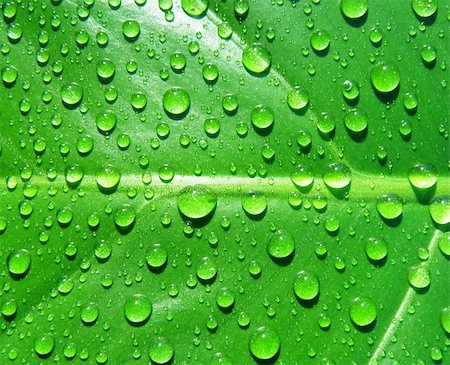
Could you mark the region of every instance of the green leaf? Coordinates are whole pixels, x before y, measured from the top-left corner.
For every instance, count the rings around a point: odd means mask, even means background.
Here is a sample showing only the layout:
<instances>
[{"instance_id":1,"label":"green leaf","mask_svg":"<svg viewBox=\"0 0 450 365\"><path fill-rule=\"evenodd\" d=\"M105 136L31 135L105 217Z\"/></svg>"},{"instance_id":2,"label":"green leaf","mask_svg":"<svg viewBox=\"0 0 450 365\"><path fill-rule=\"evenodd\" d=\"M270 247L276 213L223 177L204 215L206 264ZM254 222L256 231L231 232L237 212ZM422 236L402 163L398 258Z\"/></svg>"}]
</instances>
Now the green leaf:
<instances>
[{"instance_id":1,"label":"green leaf","mask_svg":"<svg viewBox=\"0 0 450 365\"><path fill-rule=\"evenodd\" d=\"M434 1L253 1L161 0L7 1L2 1L1 38L0 183L0 363L57 363L140 364L147 363L202 364L414 364L447 362L449 342L449 254L450 180L448 174L448 3Z\"/></svg>"}]
</instances>

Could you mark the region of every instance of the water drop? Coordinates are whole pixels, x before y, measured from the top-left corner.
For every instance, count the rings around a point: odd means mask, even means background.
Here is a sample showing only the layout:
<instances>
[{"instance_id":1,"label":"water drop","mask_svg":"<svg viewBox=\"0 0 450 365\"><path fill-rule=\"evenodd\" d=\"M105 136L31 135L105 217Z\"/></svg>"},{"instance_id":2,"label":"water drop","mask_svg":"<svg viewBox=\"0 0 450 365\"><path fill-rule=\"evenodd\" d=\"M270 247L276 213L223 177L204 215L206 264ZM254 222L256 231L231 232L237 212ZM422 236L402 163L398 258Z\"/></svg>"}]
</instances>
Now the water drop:
<instances>
[{"instance_id":1,"label":"water drop","mask_svg":"<svg viewBox=\"0 0 450 365\"><path fill-rule=\"evenodd\" d=\"M227 288L222 288L217 292L216 297L216 302L218 306L222 309L229 310L233 305L235 301L235 298L233 292Z\"/></svg>"},{"instance_id":2,"label":"water drop","mask_svg":"<svg viewBox=\"0 0 450 365\"><path fill-rule=\"evenodd\" d=\"M256 105L258 106L254 107L251 113L251 121L253 126L258 130L266 130L272 127L272 126L274 122L274 114L271 108L263 105Z\"/></svg>"},{"instance_id":3,"label":"water drop","mask_svg":"<svg viewBox=\"0 0 450 365\"><path fill-rule=\"evenodd\" d=\"M283 230L278 230L272 237L269 241L267 247L267 251L270 256L275 259L284 259L292 255L294 251L295 247L295 242L293 236L289 233Z\"/></svg>"},{"instance_id":4,"label":"water drop","mask_svg":"<svg viewBox=\"0 0 450 365\"><path fill-rule=\"evenodd\" d=\"M260 360L268 360L272 358L279 352L280 348L280 339L276 331L266 326L261 326L253 331L250 338L249 343L249 349L251 354L256 358Z\"/></svg>"},{"instance_id":5,"label":"water drop","mask_svg":"<svg viewBox=\"0 0 450 365\"><path fill-rule=\"evenodd\" d=\"M304 89L299 86L297 86L289 92L287 98L287 102L290 108L296 111L302 110L306 108L309 102L309 98L308 94L305 89Z\"/></svg>"},{"instance_id":6,"label":"water drop","mask_svg":"<svg viewBox=\"0 0 450 365\"><path fill-rule=\"evenodd\" d=\"M421 189L429 189L436 185L437 181L437 171L433 165L429 164L418 163L412 167L412 169L408 173L408 177L409 181L414 188Z\"/></svg>"},{"instance_id":7,"label":"water drop","mask_svg":"<svg viewBox=\"0 0 450 365\"><path fill-rule=\"evenodd\" d=\"M87 302L89 303L84 304L81 309L80 316L83 323L87 325L91 325L98 319L99 313L99 309L97 304L92 302Z\"/></svg>"},{"instance_id":8,"label":"water drop","mask_svg":"<svg viewBox=\"0 0 450 365\"><path fill-rule=\"evenodd\" d=\"M400 197L394 194L383 194L378 198L376 206L378 212L384 219L391 220L395 219L401 216L403 212L403 203Z\"/></svg>"},{"instance_id":9,"label":"water drop","mask_svg":"<svg viewBox=\"0 0 450 365\"><path fill-rule=\"evenodd\" d=\"M152 312L152 304L150 300L145 296L141 294L135 294L126 300L124 307L124 314L126 319L133 324L141 324L149 319Z\"/></svg>"},{"instance_id":10,"label":"water drop","mask_svg":"<svg viewBox=\"0 0 450 365\"><path fill-rule=\"evenodd\" d=\"M428 18L434 15L436 12L438 8L438 0L412 0L411 4L413 10L419 18Z\"/></svg>"},{"instance_id":11,"label":"water drop","mask_svg":"<svg viewBox=\"0 0 450 365\"><path fill-rule=\"evenodd\" d=\"M8 255L7 260L7 266L9 271L12 275L21 276L27 273L30 268L31 264L31 257L30 252L24 249L13 251Z\"/></svg>"},{"instance_id":12,"label":"water drop","mask_svg":"<svg viewBox=\"0 0 450 365\"><path fill-rule=\"evenodd\" d=\"M295 279L293 286L294 292L297 297L301 300L305 301L309 301L315 299L319 294L319 290L320 286L318 277L313 273L303 270L298 273Z\"/></svg>"},{"instance_id":13,"label":"water drop","mask_svg":"<svg viewBox=\"0 0 450 365\"><path fill-rule=\"evenodd\" d=\"M377 316L377 309L375 303L370 298L362 297L357 297L353 302L350 307L349 314L352 321L356 326L360 327L364 327L372 324L376 320Z\"/></svg>"},{"instance_id":14,"label":"water drop","mask_svg":"<svg viewBox=\"0 0 450 365\"><path fill-rule=\"evenodd\" d=\"M310 39L310 43L313 49L317 52L321 52L326 51L329 46L330 42L330 38L329 33L323 30L315 30L311 35Z\"/></svg>"},{"instance_id":15,"label":"water drop","mask_svg":"<svg viewBox=\"0 0 450 365\"><path fill-rule=\"evenodd\" d=\"M209 5L209 1L207 0L182 0L181 3L182 8L186 14L192 17L200 17L205 14L207 10Z\"/></svg>"},{"instance_id":16,"label":"water drop","mask_svg":"<svg viewBox=\"0 0 450 365\"><path fill-rule=\"evenodd\" d=\"M103 81L111 81L115 73L115 66L113 62L111 60L107 59L103 59L98 62L97 67L97 74L99 78Z\"/></svg>"},{"instance_id":17,"label":"water drop","mask_svg":"<svg viewBox=\"0 0 450 365\"><path fill-rule=\"evenodd\" d=\"M449 306L442 309L440 317L441 324L443 328L447 334L450 334L450 306Z\"/></svg>"},{"instance_id":18,"label":"water drop","mask_svg":"<svg viewBox=\"0 0 450 365\"><path fill-rule=\"evenodd\" d=\"M203 257L198 264L196 268L196 274L199 279L205 282L212 281L215 277L217 273L217 267L214 261L212 260L208 257Z\"/></svg>"},{"instance_id":19,"label":"water drop","mask_svg":"<svg viewBox=\"0 0 450 365\"><path fill-rule=\"evenodd\" d=\"M430 284L431 282L431 278L430 273L427 267L423 264L419 264L411 267L408 271L408 280L411 286L417 289L423 289L427 288Z\"/></svg>"},{"instance_id":20,"label":"water drop","mask_svg":"<svg viewBox=\"0 0 450 365\"><path fill-rule=\"evenodd\" d=\"M140 26L138 22L134 20L126 20L122 25L122 32L125 38L130 41L133 41L137 39L140 33Z\"/></svg>"},{"instance_id":21,"label":"water drop","mask_svg":"<svg viewBox=\"0 0 450 365\"><path fill-rule=\"evenodd\" d=\"M117 227L121 230L126 230L130 228L133 224L135 222L136 216L135 212L132 207L128 205L124 205L115 212L114 217L114 221Z\"/></svg>"},{"instance_id":22,"label":"water drop","mask_svg":"<svg viewBox=\"0 0 450 365\"><path fill-rule=\"evenodd\" d=\"M254 43L249 45L244 49L242 57L242 62L244 66L250 73L259 74L266 72L270 69L272 58L271 54L266 47L259 43Z\"/></svg>"},{"instance_id":23,"label":"water drop","mask_svg":"<svg viewBox=\"0 0 450 365\"><path fill-rule=\"evenodd\" d=\"M364 131L367 127L368 125L368 118L366 114L363 110L354 108L348 111L347 112L344 116L344 123L347 129L351 132L356 133L360 133Z\"/></svg>"},{"instance_id":24,"label":"water drop","mask_svg":"<svg viewBox=\"0 0 450 365\"><path fill-rule=\"evenodd\" d=\"M153 244L146 252L145 256L148 266L153 269L159 269L163 267L166 263L167 262L168 254L165 248L164 248L159 244Z\"/></svg>"},{"instance_id":25,"label":"water drop","mask_svg":"<svg viewBox=\"0 0 450 365\"><path fill-rule=\"evenodd\" d=\"M62 86L60 91L61 95L61 98L64 104L68 107L73 107L80 103L83 97L83 90L81 86L77 84L72 82L73 83L69 83Z\"/></svg>"},{"instance_id":26,"label":"water drop","mask_svg":"<svg viewBox=\"0 0 450 365\"><path fill-rule=\"evenodd\" d=\"M396 66L391 65L384 62L379 62L371 71L370 76L373 87L380 93L389 93L395 90L399 86L400 82L400 74Z\"/></svg>"},{"instance_id":27,"label":"water drop","mask_svg":"<svg viewBox=\"0 0 450 365\"><path fill-rule=\"evenodd\" d=\"M96 125L100 133L107 135L111 133L114 129L116 127L117 119L116 115L111 111L107 110L97 114L96 119L95 118Z\"/></svg>"},{"instance_id":28,"label":"water drop","mask_svg":"<svg viewBox=\"0 0 450 365\"><path fill-rule=\"evenodd\" d=\"M341 0L340 6L342 12L346 18L353 19L357 19L362 17L367 14L368 8L368 0Z\"/></svg>"},{"instance_id":29,"label":"water drop","mask_svg":"<svg viewBox=\"0 0 450 365\"><path fill-rule=\"evenodd\" d=\"M149 351L149 356L152 364L165 364L169 363L172 359L175 351L173 345L166 338L162 337L156 337L151 343Z\"/></svg>"},{"instance_id":30,"label":"water drop","mask_svg":"<svg viewBox=\"0 0 450 365\"><path fill-rule=\"evenodd\" d=\"M333 163L329 164L323 178L324 182L329 188L334 189L344 189L348 187L351 182L351 172L348 166L342 163L338 162Z\"/></svg>"},{"instance_id":31,"label":"water drop","mask_svg":"<svg viewBox=\"0 0 450 365\"><path fill-rule=\"evenodd\" d=\"M46 334L42 335L36 339L34 345L34 349L37 355L41 357L45 357L49 355L53 350L55 346L55 341L52 335L50 334Z\"/></svg>"},{"instance_id":32,"label":"water drop","mask_svg":"<svg viewBox=\"0 0 450 365\"><path fill-rule=\"evenodd\" d=\"M204 218L213 212L217 204L217 197L215 193L207 187L200 185L194 185L183 188L178 195L177 202L179 211L186 217L190 219L200 219Z\"/></svg>"},{"instance_id":33,"label":"water drop","mask_svg":"<svg viewBox=\"0 0 450 365\"><path fill-rule=\"evenodd\" d=\"M173 87L165 92L163 96L163 106L166 112L170 115L174 115L176 116L181 115L188 111L190 104L190 98L188 92L181 88L177 87Z\"/></svg>"},{"instance_id":34,"label":"water drop","mask_svg":"<svg viewBox=\"0 0 450 365\"><path fill-rule=\"evenodd\" d=\"M266 197L262 194L257 192L251 192L245 195L242 199L242 207L245 212L252 217L256 217L262 215L266 211L267 207L267 201Z\"/></svg>"},{"instance_id":35,"label":"water drop","mask_svg":"<svg viewBox=\"0 0 450 365\"><path fill-rule=\"evenodd\" d=\"M450 195L446 195L435 198L429 207L429 211L432 219L436 223L440 225L445 225L450 223Z\"/></svg>"},{"instance_id":36,"label":"water drop","mask_svg":"<svg viewBox=\"0 0 450 365\"><path fill-rule=\"evenodd\" d=\"M294 172L292 172L290 177L292 181L297 187L306 188L310 187L312 185L314 180L314 176L311 168L306 165L300 164L296 167L296 168Z\"/></svg>"},{"instance_id":37,"label":"water drop","mask_svg":"<svg viewBox=\"0 0 450 365\"><path fill-rule=\"evenodd\" d=\"M386 241L382 238L370 238L366 240L365 250L366 254L369 259L373 261L379 261L384 260L388 253L388 250Z\"/></svg>"},{"instance_id":38,"label":"water drop","mask_svg":"<svg viewBox=\"0 0 450 365\"><path fill-rule=\"evenodd\" d=\"M102 168L99 172L96 178L96 181L100 190L105 192L109 192L115 189L118 185L120 181L121 177L120 171L113 166L109 165Z\"/></svg>"}]
</instances>

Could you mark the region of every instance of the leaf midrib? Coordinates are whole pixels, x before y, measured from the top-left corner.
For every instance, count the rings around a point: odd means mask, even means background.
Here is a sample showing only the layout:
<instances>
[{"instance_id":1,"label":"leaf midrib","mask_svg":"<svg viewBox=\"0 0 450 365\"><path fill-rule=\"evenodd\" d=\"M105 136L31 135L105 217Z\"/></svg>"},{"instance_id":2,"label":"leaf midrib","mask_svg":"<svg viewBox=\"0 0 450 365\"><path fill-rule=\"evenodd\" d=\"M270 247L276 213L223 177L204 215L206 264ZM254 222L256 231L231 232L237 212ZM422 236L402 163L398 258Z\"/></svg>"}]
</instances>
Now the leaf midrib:
<instances>
[{"instance_id":1,"label":"leaf midrib","mask_svg":"<svg viewBox=\"0 0 450 365\"><path fill-rule=\"evenodd\" d=\"M252 177L216 175L208 176L184 175L176 175L171 182L163 182L156 173L152 175L151 183L143 184L141 174L125 174L121 176L119 188L134 188L138 190L152 189L157 197L169 197L175 195L186 186L199 185L207 186L220 196L239 196L251 192L258 192L270 197L285 196L297 190L305 196L314 196L318 194L332 198L337 198L327 187L322 178L315 178L311 187L298 189L288 176L282 177L250 178ZM417 203L417 198L411 185L406 177L353 173L350 187L346 200L374 200L383 194L396 194L406 202ZM61 174L54 180L50 181L44 175L34 176L27 182L40 187L66 185L66 180ZM98 191L97 176L85 174L77 187L86 190ZM438 178L435 196L449 194L450 177L444 176Z\"/></svg>"}]
</instances>

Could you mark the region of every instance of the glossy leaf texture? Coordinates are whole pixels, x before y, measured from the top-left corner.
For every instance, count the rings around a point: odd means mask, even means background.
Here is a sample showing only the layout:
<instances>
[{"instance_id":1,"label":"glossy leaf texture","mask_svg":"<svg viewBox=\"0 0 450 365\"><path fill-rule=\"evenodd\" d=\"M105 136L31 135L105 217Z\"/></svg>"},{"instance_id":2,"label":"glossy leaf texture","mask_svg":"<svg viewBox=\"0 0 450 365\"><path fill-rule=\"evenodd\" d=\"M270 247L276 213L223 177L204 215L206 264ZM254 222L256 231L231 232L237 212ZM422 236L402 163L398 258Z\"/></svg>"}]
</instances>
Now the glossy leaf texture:
<instances>
[{"instance_id":1,"label":"glossy leaf texture","mask_svg":"<svg viewBox=\"0 0 450 365\"><path fill-rule=\"evenodd\" d=\"M0 363L117 364L427 364L448 362L450 341L449 264L450 179L448 173L448 4L444 1L307 0L303 1L193 0L119 0L49 1L1 0L0 173Z\"/></svg>"}]
</instances>

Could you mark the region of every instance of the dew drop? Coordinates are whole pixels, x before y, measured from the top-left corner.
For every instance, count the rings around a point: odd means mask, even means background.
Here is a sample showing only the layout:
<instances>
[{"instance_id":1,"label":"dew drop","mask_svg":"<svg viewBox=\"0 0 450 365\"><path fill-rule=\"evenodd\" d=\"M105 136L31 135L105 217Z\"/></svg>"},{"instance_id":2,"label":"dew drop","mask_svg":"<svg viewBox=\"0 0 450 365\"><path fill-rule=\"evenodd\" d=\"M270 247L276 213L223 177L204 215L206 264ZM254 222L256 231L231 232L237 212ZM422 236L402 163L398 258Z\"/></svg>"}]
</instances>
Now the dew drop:
<instances>
[{"instance_id":1,"label":"dew drop","mask_svg":"<svg viewBox=\"0 0 450 365\"><path fill-rule=\"evenodd\" d=\"M183 114L187 112L190 106L190 98L188 92L181 88L177 87L173 87L165 92L163 96L163 106L165 110L169 115L173 115L178 116Z\"/></svg>"},{"instance_id":2,"label":"dew drop","mask_svg":"<svg viewBox=\"0 0 450 365\"><path fill-rule=\"evenodd\" d=\"M329 33L323 30L316 30L311 34L310 41L311 46L315 51L319 52L323 52L329 47L330 43L330 38Z\"/></svg>"},{"instance_id":3,"label":"dew drop","mask_svg":"<svg viewBox=\"0 0 450 365\"><path fill-rule=\"evenodd\" d=\"M313 273L307 271L301 270L297 275L293 287L295 295L301 300L305 301L309 301L315 299L319 294L319 280L317 276Z\"/></svg>"},{"instance_id":4,"label":"dew drop","mask_svg":"<svg viewBox=\"0 0 450 365\"><path fill-rule=\"evenodd\" d=\"M348 166L342 163L338 162L333 163L329 164L323 178L324 182L329 188L334 189L344 189L348 187L351 182L351 172Z\"/></svg>"},{"instance_id":5,"label":"dew drop","mask_svg":"<svg viewBox=\"0 0 450 365\"><path fill-rule=\"evenodd\" d=\"M254 330L250 337L249 344L249 348L251 355L260 360L268 360L272 358L279 352L280 348L280 339L276 331L266 326L261 326Z\"/></svg>"},{"instance_id":6,"label":"dew drop","mask_svg":"<svg viewBox=\"0 0 450 365\"><path fill-rule=\"evenodd\" d=\"M442 309L440 317L441 324L443 328L447 334L450 334L450 306L449 306Z\"/></svg>"},{"instance_id":7,"label":"dew drop","mask_svg":"<svg viewBox=\"0 0 450 365\"><path fill-rule=\"evenodd\" d=\"M196 268L196 274L199 279L205 282L212 281L215 277L217 273L217 267L214 261L208 257L203 257L200 261Z\"/></svg>"},{"instance_id":8,"label":"dew drop","mask_svg":"<svg viewBox=\"0 0 450 365\"><path fill-rule=\"evenodd\" d=\"M124 313L125 317L130 323L135 324L140 324L148 320L152 312L152 304L150 300L145 296L141 294L134 294L125 301L124 308Z\"/></svg>"},{"instance_id":9,"label":"dew drop","mask_svg":"<svg viewBox=\"0 0 450 365\"><path fill-rule=\"evenodd\" d=\"M311 168L306 165L301 164L296 167L295 171L291 173L291 179L292 181L297 187L306 188L310 187L313 183L314 179L313 173Z\"/></svg>"},{"instance_id":10,"label":"dew drop","mask_svg":"<svg viewBox=\"0 0 450 365\"><path fill-rule=\"evenodd\" d=\"M205 14L207 10L209 5L209 1L207 0L182 0L181 3L182 8L186 14L192 17L200 17Z\"/></svg>"},{"instance_id":11,"label":"dew drop","mask_svg":"<svg viewBox=\"0 0 450 365\"><path fill-rule=\"evenodd\" d=\"M370 238L366 240L365 250L366 254L369 259L373 261L379 261L383 260L387 256L388 252L387 244L385 240L381 238Z\"/></svg>"},{"instance_id":12,"label":"dew drop","mask_svg":"<svg viewBox=\"0 0 450 365\"><path fill-rule=\"evenodd\" d=\"M114 221L116 225L119 229L124 230L129 229L133 224L135 222L136 216L135 212L132 207L128 205L124 205L124 206L120 208L115 212L114 217Z\"/></svg>"},{"instance_id":13,"label":"dew drop","mask_svg":"<svg viewBox=\"0 0 450 365\"><path fill-rule=\"evenodd\" d=\"M222 288L217 292L216 297L216 302L219 307L226 310L230 309L234 304L235 300L235 297L232 291L227 288Z\"/></svg>"},{"instance_id":14,"label":"dew drop","mask_svg":"<svg viewBox=\"0 0 450 365\"><path fill-rule=\"evenodd\" d=\"M271 54L268 49L259 43L254 43L249 45L244 49L242 57L242 62L244 66L250 73L259 74L266 72L270 69L272 58Z\"/></svg>"},{"instance_id":15,"label":"dew drop","mask_svg":"<svg viewBox=\"0 0 450 365\"><path fill-rule=\"evenodd\" d=\"M287 98L287 102L290 108L296 111L304 110L307 106L309 102L309 98L308 94L305 89L301 88L300 86L296 86L289 92Z\"/></svg>"},{"instance_id":16,"label":"dew drop","mask_svg":"<svg viewBox=\"0 0 450 365\"><path fill-rule=\"evenodd\" d=\"M419 18L428 18L434 15L438 8L438 0L412 0L411 4L413 10Z\"/></svg>"},{"instance_id":17,"label":"dew drop","mask_svg":"<svg viewBox=\"0 0 450 365\"><path fill-rule=\"evenodd\" d=\"M289 233L283 230L278 230L272 237L269 241L267 247L267 251L270 256L275 259L284 259L292 255L294 251L295 247L295 242L293 236Z\"/></svg>"},{"instance_id":18,"label":"dew drop","mask_svg":"<svg viewBox=\"0 0 450 365\"><path fill-rule=\"evenodd\" d=\"M151 343L149 351L149 356L152 363L157 364L166 364L170 362L174 356L175 351L173 345L166 338L162 337L156 337Z\"/></svg>"},{"instance_id":19,"label":"dew drop","mask_svg":"<svg viewBox=\"0 0 450 365\"><path fill-rule=\"evenodd\" d=\"M194 185L183 188L179 193L177 199L178 209L184 216L190 219L200 219L204 218L213 212L217 204L217 197L215 193L207 187L200 185Z\"/></svg>"},{"instance_id":20,"label":"dew drop","mask_svg":"<svg viewBox=\"0 0 450 365\"><path fill-rule=\"evenodd\" d=\"M255 217L261 215L266 211L267 207L267 201L266 197L262 194L257 192L251 192L245 195L242 199L242 207L245 212L249 215Z\"/></svg>"},{"instance_id":21,"label":"dew drop","mask_svg":"<svg viewBox=\"0 0 450 365\"><path fill-rule=\"evenodd\" d=\"M21 276L27 273L30 268L31 264L31 257L30 252L24 249L13 251L8 255L7 260L7 266L9 271L12 275Z\"/></svg>"},{"instance_id":22,"label":"dew drop","mask_svg":"<svg viewBox=\"0 0 450 365\"><path fill-rule=\"evenodd\" d=\"M103 81L111 81L115 73L115 66L113 62L111 60L107 59L103 59L98 62L97 67L97 74L99 78Z\"/></svg>"},{"instance_id":23,"label":"dew drop","mask_svg":"<svg viewBox=\"0 0 450 365\"><path fill-rule=\"evenodd\" d=\"M368 9L368 0L341 0L340 6L341 10L345 17L346 17L350 19L357 19L362 17L367 13Z\"/></svg>"},{"instance_id":24,"label":"dew drop","mask_svg":"<svg viewBox=\"0 0 450 365\"><path fill-rule=\"evenodd\" d=\"M436 223L440 225L445 225L450 223L450 195L446 195L435 198L429 207L429 211L432 219Z\"/></svg>"},{"instance_id":25,"label":"dew drop","mask_svg":"<svg viewBox=\"0 0 450 365\"><path fill-rule=\"evenodd\" d=\"M43 357L48 356L53 350L55 345L55 341L52 335L50 334L44 334L35 340L34 347L34 349L37 355Z\"/></svg>"},{"instance_id":26,"label":"dew drop","mask_svg":"<svg viewBox=\"0 0 450 365\"><path fill-rule=\"evenodd\" d=\"M256 105L258 106L254 107L251 113L251 121L253 126L258 130L266 130L272 127L272 126L274 122L274 114L271 108L263 105Z\"/></svg>"},{"instance_id":27,"label":"dew drop","mask_svg":"<svg viewBox=\"0 0 450 365\"><path fill-rule=\"evenodd\" d=\"M100 190L107 192L114 190L118 185L120 181L121 177L120 171L113 166L109 165L104 167L99 171L96 181Z\"/></svg>"},{"instance_id":28,"label":"dew drop","mask_svg":"<svg viewBox=\"0 0 450 365\"><path fill-rule=\"evenodd\" d=\"M349 314L352 321L356 326L360 327L364 327L372 324L376 320L377 316L377 311L376 304L371 299L364 297L357 297L353 302L350 307Z\"/></svg>"},{"instance_id":29,"label":"dew drop","mask_svg":"<svg viewBox=\"0 0 450 365\"><path fill-rule=\"evenodd\" d=\"M372 68L370 75L371 81L373 86L378 92L383 93L389 93L395 90L399 86L400 82L400 74L396 66L391 65L384 62L381 62Z\"/></svg>"},{"instance_id":30,"label":"dew drop","mask_svg":"<svg viewBox=\"0 0 450 365\"><path fill-rule=\"evenodd\" d=\"M61 95L61 98L65 106L69 107L73 107L80 103L83 97L83 90L81 86L75 83L69 83L62 86L60 91Z\"/></svg>"},{"instance_id":31,"label":"dew drop","mask_svg":"<svg viewBox=\"0 0 450 365\"><path fill-rule=\"evenodd\" d=\"M417 289L423 289L427 288L430 284L431 282L431 278L430 273L427 267L423 264L419 264L411 267L408 271L408 280L411 286Z\"/></svg>"},{"instance_id":32,"label":"dew drop","mask_svg":"<svg viewBox=\"0 0 450 365\"><path fill-rule=\"evenodd\" d=\"M378 212L384 219L391 220L395 219L401 216L403 212L403 203L400 197L394 194L383 194L378 198L376 206Z\"/></svg>"},{"instance_id":33,"label":"dew drop","mask_svg":"<svg viewBox=\"0 0 450 365\"><path fill-rule=\"evenodd\" d=\"M95 118L96 125L100 133L107 135L111 133L114 129L116 127L117 119L116 115L111 111L107 110L97 114L96 119Z\"/></svg>"},{"instance_id":34,"label":"dew drop","mask_svg":"<svg viewBox=\"0 0 450 365\"><path fill-rule=\"evenodd\" d=\"M88 302L82 306L80 314L81 319L84 324L89 325L93 324L98 318L99 314L99 309L97 304L92 302Z\"/></svg>"},{"instance_id":35,"label":"dew drop","mask_svg":"<svg viewBox=\"0 0 450 365\"><path fill-rule=\"evenodd\" d=\"M436 185L437 181L437 171L433 165L429 164L417 163L419 164L414 165L408 173L408 177L409 181L414 188L421 189L429 189Z\"/></svg>"},{"instance_id":36,"label":"dew drop","mask_svg":"<svg viewBox=\"0 0 450 365\"><path fill-rule=\"evenodd\" d=\"M163 267L166 263L167 262L168 254L165 248L164 248L159 244L153 244L146 252L145 256L148 266L153 269L159 269Z\"/></svg>"},{"instance_id":37,"label":"dew drop","mask_svg":"<svg viewBox=\"0 0 450 365\"><path fill-rule=\"evenodd\" d=\"M366 114L363 110L354 108L346 112L344 116L344 123L347 129L351 132L356 133L360 133L364 131L368 126L368 118Z\"/></svg>"},{"instance_id":38,"label":"dew drop","mask_svg":"<svg viewBox=\"0 0 450 365\"><path fill-rule=\"evenodd\" d=\"M122 32L124 36L128 41L132 41L136 40L139 36L140 32L140 26L138 22L134 20L126 20L122 25Z\"/></svg>"}]
</instances>

